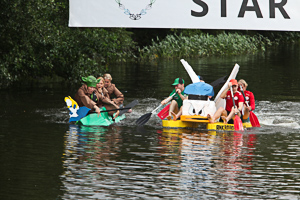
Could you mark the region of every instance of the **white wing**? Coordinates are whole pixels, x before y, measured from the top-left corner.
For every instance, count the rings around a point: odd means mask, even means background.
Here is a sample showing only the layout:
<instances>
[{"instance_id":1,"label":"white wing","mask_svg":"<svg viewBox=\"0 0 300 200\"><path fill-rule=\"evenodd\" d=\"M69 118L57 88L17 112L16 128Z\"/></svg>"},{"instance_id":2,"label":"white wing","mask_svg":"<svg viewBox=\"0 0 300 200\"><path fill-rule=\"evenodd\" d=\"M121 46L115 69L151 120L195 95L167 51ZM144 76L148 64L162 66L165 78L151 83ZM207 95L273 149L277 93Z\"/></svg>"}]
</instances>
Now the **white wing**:
<instances>
[{"instance_id":1,"label":"white wing","mask_svg":"<svg viewBox=\"0 0 300 200\"><path fill-rule=\"evenodd\" d=\"M197 75L189 64L183 59L180 60L186 70L190 77L193 83L200 82L200 80Z\"/></svg>"},{"instance_id":2,"label":"white wing","mask_svg":"<svg viewBox=\"0 0 300 200\"><path fill-rule=\"evenodd\" d=\"M226 104L226 103L225 99L220 98L220 96L224 90L228 87L228 83L231 79L235 79L240 67L238 64L235 64L235 65L230 75L225 83L218 93L214 101L215 101L216 105L216 109L219 110L217 109L221 107L225 108Z\"/></svg>"}]
</instances>

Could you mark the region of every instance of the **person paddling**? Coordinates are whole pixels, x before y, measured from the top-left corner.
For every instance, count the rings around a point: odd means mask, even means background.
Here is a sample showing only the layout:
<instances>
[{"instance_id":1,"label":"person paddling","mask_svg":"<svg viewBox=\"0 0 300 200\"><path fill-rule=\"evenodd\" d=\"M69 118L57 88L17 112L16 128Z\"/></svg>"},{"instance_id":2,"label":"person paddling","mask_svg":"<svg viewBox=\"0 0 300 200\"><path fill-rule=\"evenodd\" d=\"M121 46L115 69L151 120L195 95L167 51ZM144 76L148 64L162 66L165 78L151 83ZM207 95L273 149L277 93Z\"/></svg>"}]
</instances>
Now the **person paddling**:
<instances>
[{"instance_id":1,"label":"person paddling","mask_svg":"<svg viewBox=\"0 0 300 200\"><path fill-rule=\"evenodd\" d=\"M235 115L236 113L239 117L241 116L241 112L243 108L243 104L244 100L242 94L237 90L238 84L237 80L232 78L228 84L228 88L224 90L220 97L224 99L226 98L226 108L221 107L217 110L213 116L209 115L207 116L209 121L212 123L213 123L221 116L222 119L225 124L229 123L233 124L233 120L231 120ZM231 91L228 90L231 88L232 88L233 95L234 97L235 107L233 106L233 102L232 98Z\"/></svg>"},{"instance_id":2,"label":"person paddling","mask_svg":"<svg viewBox=\"0 0 300 200\"><path fill-rule=\"evenodd\" d=\"M111 100L117 105L120 106L122 105L124 100L124 96L111 81L112 81L112 76L109 74L107 73L103 75L104 81L104 86L106 90L107 90Z\"/></svg>"},{"instance_id":3,"label":"person paddling","mask_svg":"<svg viewBox=\"0 0 300 200\"><path fill-rule=\"evenodd\" d=\"M173 115L173 120L175 120L178 118L177 115L178 113L180 116L180 112L179 112L184 100L186 99L186 97L184 93L184 80L181 78L177 78L173 81L175 82L171 85L175 87L173 91L171 93L168 98L164 99L161 103L163 105L167 104L170 100L172 100L170 105L169 112L168 116L167 117L168 120L171 120ZM172 95L175 93L176 93L174 96Z\"/></svg>"},{"instance_id":4,"label":"person paddling","mask_svg":"<svg viewBox=\"0 0 300 200\"><path fill-rule=\"evenodd\" d=\"M247 90L246 90L248 86L247 82L243 79L240 79L238 82L238 90L241 91L241 88L239 87L242 87L242 89L245 95L245 106L243 112L244 112L242 120L245 121L249 121L250 110L251 111L253 111L255 108L255 99L253 93Z\"/></svg>"},{"instance_id":5,"label":"person paddling","mask_svg":"<svg viewBox=\"0 0 300 200\"><path fill-rule=\"evenodd\" d=\"M85 82L78 90L76 94L74 99L77 103L79 107L85 106L93 111L94 111L100 115L100 109L98 105L97 107L97 101L96 99L98 98L96 92L96 84L100 82L100 79L97 80L94 76L89 76L87 77L82 77L83 82Z\"/></svg>"},{"instance_id":6,"label":"person paddling","mask_svg":"<svg viewBox=\"0 0 300 200\"><path fill-rule=\"evenodd\" d=\"M110 99L108 92L105 88L104 85L104 78L102 77L98 77L97 80L100 80L98 84L97 82L96 89L98 93L99 98L98 99L97 105L100 107L104 107L107 109L105 110L119 109L119 106L115 104L115 102ZM116 113L114 117L114 120L119 114L119 110L117 111L111 111L107 113L112 116L113 116L114 113Z\"/></svg>"}]
</instances>

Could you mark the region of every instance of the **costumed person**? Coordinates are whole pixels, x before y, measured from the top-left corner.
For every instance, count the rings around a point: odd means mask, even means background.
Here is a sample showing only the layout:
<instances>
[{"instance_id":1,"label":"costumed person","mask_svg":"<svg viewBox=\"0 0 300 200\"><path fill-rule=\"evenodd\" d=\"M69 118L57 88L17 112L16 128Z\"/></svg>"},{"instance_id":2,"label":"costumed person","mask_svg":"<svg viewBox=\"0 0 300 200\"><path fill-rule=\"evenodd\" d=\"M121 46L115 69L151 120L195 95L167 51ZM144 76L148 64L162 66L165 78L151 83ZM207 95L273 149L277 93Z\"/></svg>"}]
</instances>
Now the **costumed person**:
<instances>
[{"instance_id":1,"label":"costumed person","mask_svg":"<svg viewBox=\"0 0 300 200\"><path fill-rule=\"evenodd\" d=\"M85 82L78 90L76 94L74 99L80 107L84 106L94 111L100 115L100 109L98 105L97 104L97 100L98 98L96 88L96 84L99 83L100 79L97 80L94 76L90 76L86 77L82 77L83 82Z\"/></svg>"},{"instance_id":2,"label":"costumed person","mask_svg":"<svg viewBox=\"0 0 300 200\"><path fill-rule=\"evenodd\" d=\"M104 86L106 90L107 90L111 100L114 101L115 104L121 107L123 106L124 96L116 87L111 81L112 81L112 76L109 74L107 73L103 75L104 81Z\"/></svg>"},{"instance_id":3,"label":"costumed person","mask_svg":"<svg viewBox=\"0 0 300 200\"><path fill-rule=\"evenodd\" d=\"M115 104L115 102L110 99L108 92L105 88L104 85L104 78L102 77L98 77L97 80L100 80L98 84L97 82L96 89L99 94L99 98L97 104L100 107L105 107L107 111L108 110L115 109L119 109L119 106ZM107 113L112 116L113 116L114 113L116 113L114 118L116 118L119 114L119 110L117 111L111 111Z\"/></svg>"},{"instance_id":4,"label":"costumed person","mask_svg":"<svg viewBox=\"0 0 300 200\"><path fill-rule=\"evenodd\" d=\"M231 79L229 83L228 84L228 88L224 90L220 96L221 98L226 99L226 108L221 107L217 110L213 116L209 115L207 116L210 122L213 123L221 116L222 119L225 124L229 123L232 124L233 124L233 120L232 119L235 115L236 112L240 118L241 116L241 112L243 108L244 100L244 99L241 93L237 90L238 88L238 84L236 79ZM232 98L231 91L228 90L231 88L232 88L235 104L236 105L234 108Z\"/></svg>"},{"instance_id":5,"label":"costumed person","mask_svg":"<svg viewBox=\"0 0 300 200\"><path fill-rule=\"evenodd\" d=\"M180 112L179 112L184 100L186 99L186 97L184 93L184 80L181 78L177 78L173 81L175 82L171 85L175 87L173 91L171 93L168 98L164 99L161 103L163 105L167 104L170 100L172 100L170 105L169 112L168 116L167 117L168 120L171 120L173 115L173 120L175 120L178 118L177 115L178 113L180 116ZM173 96L171 96L175 93L177 93Z\"/></svg>"},{"instance_id":6,"label":"costumed person","mask_svg":"<svg viewBox=\"0 0 300 200\"><path fill-rule=\"evenodd\" d=\"M253 111L255 108L255 99L253 93L247 90L246 90L248 86L247 82L243 79L240 79L238 82L238 90L245 93L244 94L246 99L244 99L245 101L245 106L243 110L243 119L242 117L243 122L246 121L248 121L250 115L250 111Z\"/></svg>"},{"instance_id":7,"label":"costumed person","mask_svg":"<svg viewBox=\"0 0 300 200\"><path fill-rule=\"evenodd\" d=\"M214 91L213 88L214 87L209 84L205 83L205 82L202 77L198 75L200 82L193 83L186 86L184 93L188 95L187 99L183 101L182 114L185 115L200 115L204 117L207 117L207 115L211 115L212 116L216 111L216 109L215 102L210 100L214 95Z\"/></svg>"}]
</instances>

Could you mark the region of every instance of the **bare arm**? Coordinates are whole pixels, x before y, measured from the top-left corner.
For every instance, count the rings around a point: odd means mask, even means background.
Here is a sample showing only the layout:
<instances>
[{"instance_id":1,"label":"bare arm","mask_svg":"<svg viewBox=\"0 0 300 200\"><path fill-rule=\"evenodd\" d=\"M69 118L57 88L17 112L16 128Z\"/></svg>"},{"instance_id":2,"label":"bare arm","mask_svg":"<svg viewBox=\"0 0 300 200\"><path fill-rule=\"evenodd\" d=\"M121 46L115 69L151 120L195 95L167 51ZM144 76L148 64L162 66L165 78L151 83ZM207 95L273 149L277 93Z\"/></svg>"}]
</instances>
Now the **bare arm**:
<instances>
[{"instance_id":1,"label":"bare arm","mask_svg":"<svg viewBox=\"0 0 300 200\"><path fill-rule=\"evenodd\" d=\"M85 94L83 90L79 89L77 94L79 97L83 105L90 109L93 109L96 104L93 100L92 100Z\"/></svg>"},{"instance_id":2,"label":"bare arm","mask_svg":"<svg viewBox=\"0 0 300 200\"><path fill-rule=\"evenodd\" d=\"M181 90L179 89L176 90L176 91L179 95L182 100L184 100L189 99L181 94Z\"/></svg>"},{"instance_id":3,"label":"bare arm","mask_svg":"<svg viewBox=\"0 0 300 200\"><path fill-rule=\"evenodd\" d=\"M168 103L172 98L172 96L170 96L168 97L162 101L161 102L162 105L164 105Z\"/></svg>"},{"instance_id":4,"label":"bare arm","mask_svg":"<svg viewBox=\"0 0 300 200\"><path fill-rule=\"evenodd\" d=\"M228 90L229 90L232 85L232 84L230 81L228 84L228 88L227 88L221 93L220 97L224 99L226 98Z\"/></svg>"},{"instance_id":5,"label":"bare arm","mask_svg":"<svg viewBox=\"0 0 300 200\"><path fill-rule=\"evenodd\" d=\"M174 93L170 96L163 100L161 103L163 105L167 104L173 97L176 93L177 92Z\"/></svg>"},{"instance_id":6,"label":"bare arm","mask_svg":"<svg viewBox=\"0 0 300 200\"><path fill-rule=\"evenodd\" d=\"M114 88L114 93L116 97L115 101L113 102L117 103L121 103L120 102L122 103L124 100L124 95L115 87L114 86L115 90Z\"/></svg>"},{"instance_id":7,"label":"bare arm","mask_svg":"<svg viewBox=\"0 0 300 200\"><path fill-rule=\"evenodd\" d=\"M238 108L240 112L243 108L244 103L243 102L239 102L238 104Z\"/></svg>"},{"instance_id":8,"label":"bare arm","mask_svg":"<svg viewBox=\"0 0 300 200\"><path fill-rule=\"evenodd\" d=\"M227 88L221 93L220 97L223 99L225 99L227 95L227 93L229 90L229 88Z\"/></svg>"}]
</instances>

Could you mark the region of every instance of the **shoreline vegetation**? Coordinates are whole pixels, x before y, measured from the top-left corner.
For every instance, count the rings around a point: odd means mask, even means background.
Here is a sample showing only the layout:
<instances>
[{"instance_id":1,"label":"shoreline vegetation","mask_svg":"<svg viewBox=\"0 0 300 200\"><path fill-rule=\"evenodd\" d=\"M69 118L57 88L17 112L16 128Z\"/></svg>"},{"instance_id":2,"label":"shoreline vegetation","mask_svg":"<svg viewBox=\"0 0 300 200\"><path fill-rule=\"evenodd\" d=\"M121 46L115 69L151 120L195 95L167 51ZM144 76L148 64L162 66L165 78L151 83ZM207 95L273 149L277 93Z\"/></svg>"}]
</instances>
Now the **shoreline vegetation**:
<instances>
[{"instance_id":1,"label":"shoreline vegetation","mask_svg":"<svg viewBox=\"0 0 300 200\"><path fill-rule=\"evenodd\" d=\"M250 53L254 53L258 51L265 51L266 47L272 45L272 42L268 38L263 36L259 34L253 35L255 36L244 35L237 33L227 33L223 32L223 33L217 35L205 34L194 35L190 36L176 35L168 35L165 39L161 40L157 39L152 41L151 45L147 46L140 50L140 60L152 60L160 58L167 59L182 58L180 57L189 58L199 58L207 56L213 56L236 55Z\"/></svg>"},{"instance_id":2,"label":"shoreline vegetation","mask_svg":"<svg viewBox=\"0 0 300 200\"><path fill-rule=\"evenodd\" d=\"M269 47L288 42L300 43L300 32L245 31L228 30L158 29L135 29L113 28L68 28L68 0L59 1L53 0L49 1L39 0L32 2L2 0L0 11L0 89L5 88L14 83L27 82L37 82L59 77L64 80L69 80L73 83L80 81L80 77L92 74L99 75L109 70L109 65L113 63L134 62L146 62L163 59L198 58L209 56L221 56L246 54L264 51Z\"/></svg>"}]
</instances>

